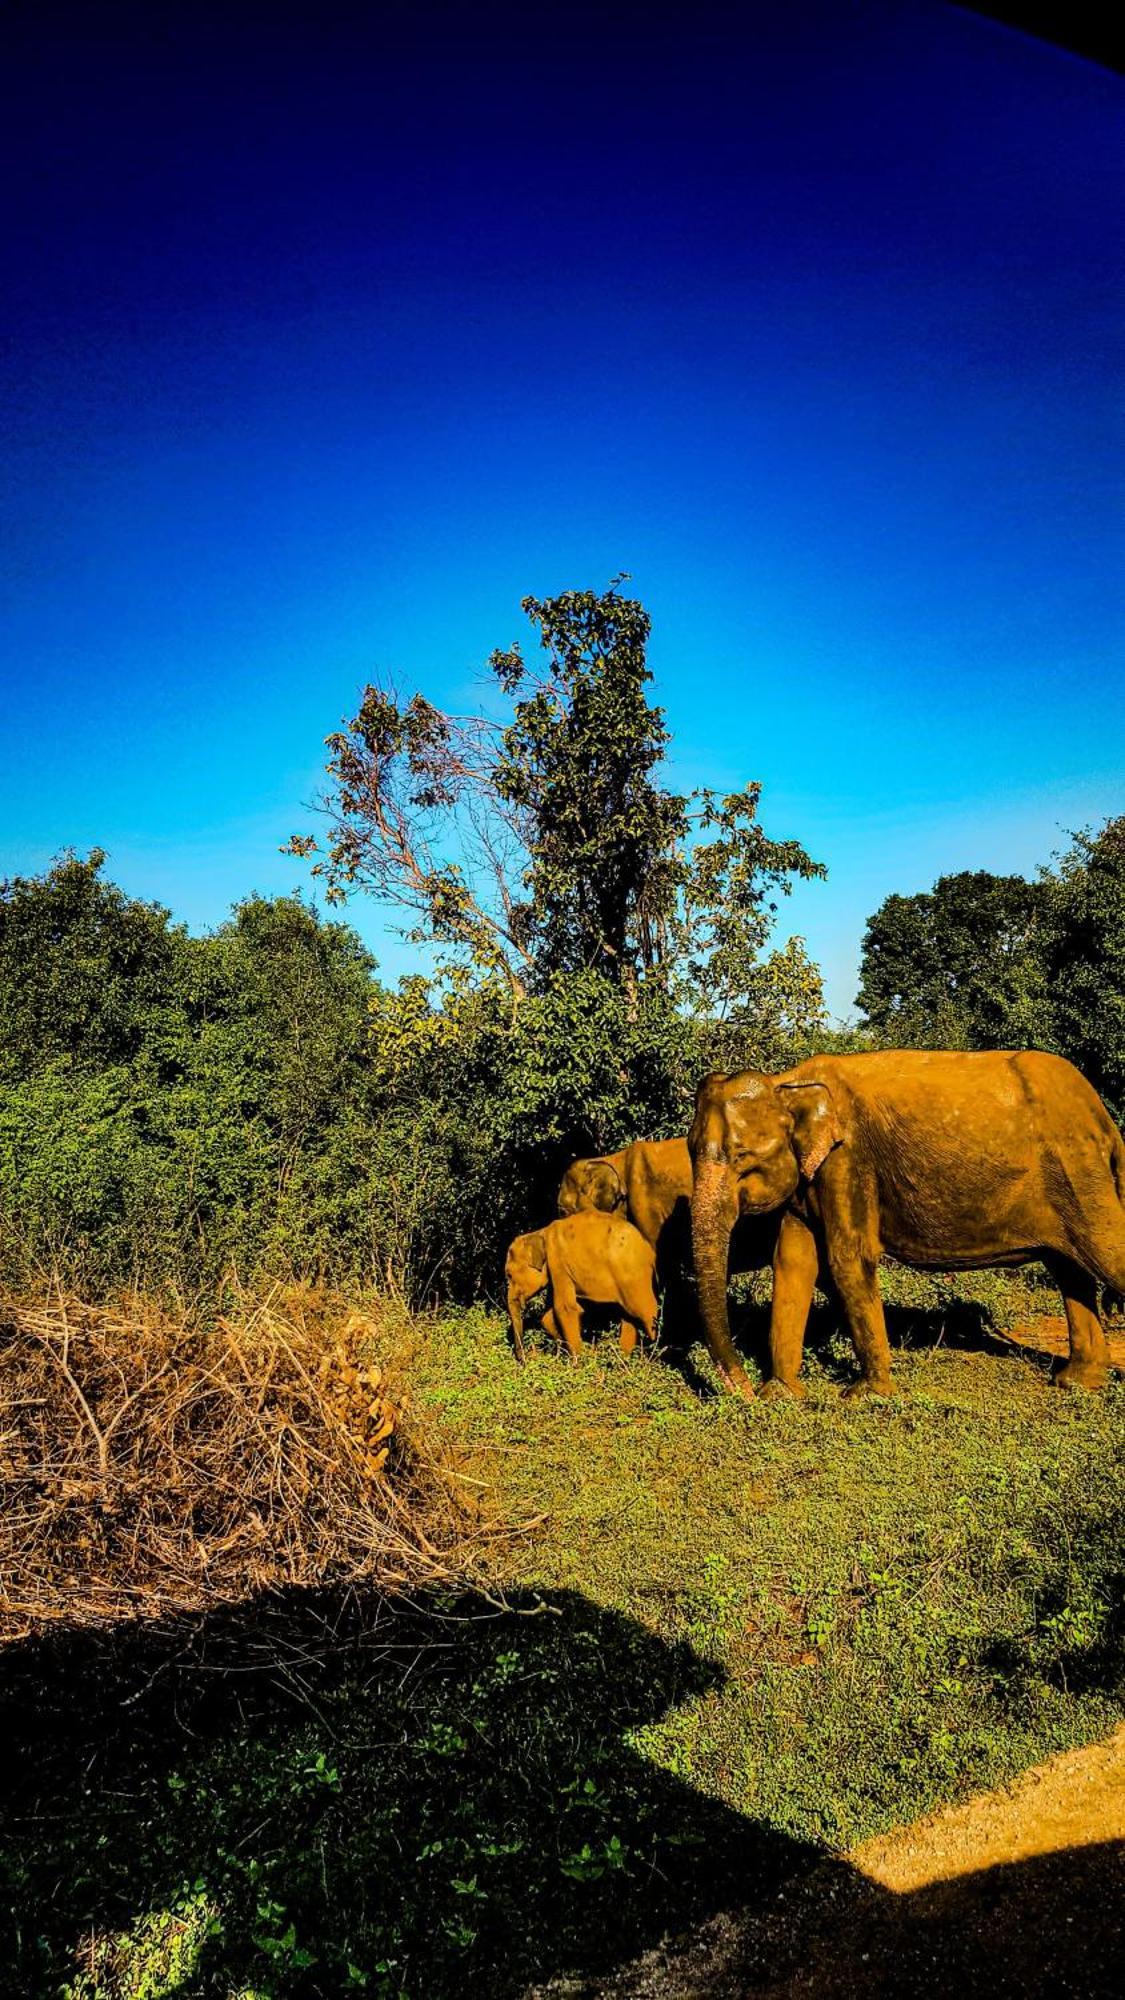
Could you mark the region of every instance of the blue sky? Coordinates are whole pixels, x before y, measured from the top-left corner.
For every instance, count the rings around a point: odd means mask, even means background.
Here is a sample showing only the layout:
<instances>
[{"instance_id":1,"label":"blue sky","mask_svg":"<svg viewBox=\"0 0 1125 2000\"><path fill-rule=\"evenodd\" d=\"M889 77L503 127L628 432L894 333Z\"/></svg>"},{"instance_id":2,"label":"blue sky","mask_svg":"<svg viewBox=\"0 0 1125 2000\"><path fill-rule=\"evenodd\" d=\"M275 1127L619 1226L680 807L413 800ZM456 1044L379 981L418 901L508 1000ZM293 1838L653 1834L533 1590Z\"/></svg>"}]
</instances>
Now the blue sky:
<instances>
[{"instance_id":1,"label":"blue sky","mask_svg":"<svg viewBox=\"0 0 1125 2000\"><path fill-rule=\"evenodd\" d=\"M849 1008L864 920L888 892L921 889L952 867L1032 870L1076 827L1125 809L1121 579L1125 386L1125 82L1089 64L944 4L808 4L780 9L693 7L646 15L372 8L370 15L165 9L63 30L49 8L33 9L6 65L5 438L0 874L39 868L63 845L108 847L114 878L203 928L243 894L305 879L277 850L318 788L323 743L374 668L462 707L490 650L520 633L519 599L628 573L655 620L651 655L683 785L764 783L763 823L828 863L828 881L800 889L785 914L823 964L833 1007ZM359 901L348 912L392 974L409 959Z\"/></svg>"}]
</instances>

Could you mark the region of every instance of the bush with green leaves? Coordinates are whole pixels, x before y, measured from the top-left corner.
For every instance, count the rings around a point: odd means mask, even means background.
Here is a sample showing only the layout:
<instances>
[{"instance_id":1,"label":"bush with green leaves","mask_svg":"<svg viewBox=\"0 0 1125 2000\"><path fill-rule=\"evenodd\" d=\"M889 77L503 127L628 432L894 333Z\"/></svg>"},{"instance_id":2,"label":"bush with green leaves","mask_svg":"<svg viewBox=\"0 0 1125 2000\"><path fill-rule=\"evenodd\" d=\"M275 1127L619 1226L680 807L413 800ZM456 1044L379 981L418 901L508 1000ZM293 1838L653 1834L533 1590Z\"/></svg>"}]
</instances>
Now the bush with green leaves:
<instances>
[{"instance_id":1,"label":"bush with green leaves","mask_svg":"<svg viewBox=\"0 0 1125 2000\"><path fill-rule=\"evenodd\" d=\"M374 964L349 928L324 922L297 898L247 900L212 937L193 939L160 908L135 902L102 878L103 856L66 857L42 878L6 883L0 893L0 1260L9 1281L56 1268L94 1288L130 1282L196 1285L216 1277L225 1264L279 1261L333 1270L362 1263L369 1234L366 1149L356 1130L368 1131L375 1109L369 1038Z\"/></svg>"}]
</instances>

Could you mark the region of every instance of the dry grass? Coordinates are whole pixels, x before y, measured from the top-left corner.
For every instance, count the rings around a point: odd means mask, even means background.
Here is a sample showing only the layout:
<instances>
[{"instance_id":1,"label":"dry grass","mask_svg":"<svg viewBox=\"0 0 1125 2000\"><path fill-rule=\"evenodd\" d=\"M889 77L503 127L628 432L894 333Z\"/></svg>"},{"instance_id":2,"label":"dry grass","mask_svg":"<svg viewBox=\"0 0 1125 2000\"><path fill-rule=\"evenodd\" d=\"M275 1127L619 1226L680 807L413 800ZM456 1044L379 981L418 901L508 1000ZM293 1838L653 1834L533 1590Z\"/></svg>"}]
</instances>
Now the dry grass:
<instances>
[{"instance_id":1,"label":"dry grass","mask_svg":"<svg viewBox=\"0 0 1125 2000\"><path fill-rule=\"evenodd\" d=\"M213 1609L270 1589L367 1581L398 1592L463 1573L470 1531L449 1470L404 1425L405 1394L394 1375L395 1326L307 1288L274 1288L259 1296L239 1295L231 1313L193 1323L134 1298L115 1308L82 1304L58 1291L35 1302L0 1297L0 1471L7 1497L0 1518L0 1644L59 1626L103 1626L125 1619Z\"/></svg>"}]
</instances>

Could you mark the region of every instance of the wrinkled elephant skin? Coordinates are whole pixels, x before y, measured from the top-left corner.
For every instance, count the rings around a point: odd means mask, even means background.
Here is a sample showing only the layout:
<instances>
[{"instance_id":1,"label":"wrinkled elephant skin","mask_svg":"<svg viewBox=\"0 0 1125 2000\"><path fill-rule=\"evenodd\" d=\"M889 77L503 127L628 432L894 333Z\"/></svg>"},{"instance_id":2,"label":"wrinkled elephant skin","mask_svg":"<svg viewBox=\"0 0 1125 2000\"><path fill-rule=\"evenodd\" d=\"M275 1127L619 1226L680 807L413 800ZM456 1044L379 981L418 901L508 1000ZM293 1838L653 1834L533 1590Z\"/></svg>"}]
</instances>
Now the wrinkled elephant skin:
<instances>
[{"instance_id":1,"label":"wrinkled elephant skin","mask_svg":"<svg viewBox=\"0 0 1125 2000\"><path fill-rule=\"evenodd\" d=\"M884 1252L917 1269L973 1269L1044 1260L1063 1293L1071 1354L1057 1380L1093 1390L1107 1381L1108 1351L1098 1312L1098 1285L1125 1288L1125 1142L1095 1091L1070 1063L1046 1053L890 1051L814 1058L775 1078L752 1071L706 1077L699 1088L689 1142L693 1165L692 1225L697 1277L708 1339L721 1372L738 1388L746 1381L730 1343L725 1303L729 1239L737 1217L779 1213L770 1334L772 1379L797 1394L805 1328L820 1259L838 1291L862 1368L854 1393L891 1394L890 1358L876 1268Z\"/></svg>"}]
</instances>

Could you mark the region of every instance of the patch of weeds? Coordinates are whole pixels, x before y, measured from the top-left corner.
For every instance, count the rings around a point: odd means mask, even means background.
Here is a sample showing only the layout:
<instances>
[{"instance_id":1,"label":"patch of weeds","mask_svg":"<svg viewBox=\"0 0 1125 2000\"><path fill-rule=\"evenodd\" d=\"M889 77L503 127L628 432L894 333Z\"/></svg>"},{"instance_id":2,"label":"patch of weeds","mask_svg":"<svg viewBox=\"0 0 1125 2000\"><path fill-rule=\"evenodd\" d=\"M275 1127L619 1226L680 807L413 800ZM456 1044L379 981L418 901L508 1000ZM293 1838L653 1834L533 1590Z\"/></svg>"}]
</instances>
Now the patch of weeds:
<instances>
[{"instance_id":1,"label":"patch of weeds","mask_svg":"<svg viewBox=\"0 0 1125 2000\"><path fill-rule=\"evenodd\" d=\"M742 1621L746 1592L733 1572L729 1556L712 1550L703 1556L701 1580L687 1598L688 1610L686 1636L697 1649L709 1655L719 1654Z\"/></svg>"},{"instance_id":2,"label":"patch of weeds","mask_svg":"<svg viewBox=\"0 0 1125 2000\"><path fill-rule=\"evenodd\" d=\"M81 1955L86 1961L77 1977L60 1987L61 2000L169 2000L184 1993L200 1974L202 1957L210 1942L222 1939L221 1911L201 1880L184 1887L168 1908L148 1912L127 1929L116 1934L91 1937Z\"/></svg>"}]
</instances>

